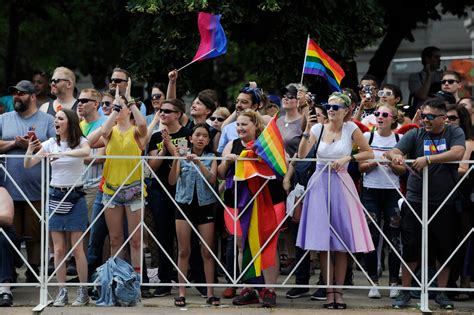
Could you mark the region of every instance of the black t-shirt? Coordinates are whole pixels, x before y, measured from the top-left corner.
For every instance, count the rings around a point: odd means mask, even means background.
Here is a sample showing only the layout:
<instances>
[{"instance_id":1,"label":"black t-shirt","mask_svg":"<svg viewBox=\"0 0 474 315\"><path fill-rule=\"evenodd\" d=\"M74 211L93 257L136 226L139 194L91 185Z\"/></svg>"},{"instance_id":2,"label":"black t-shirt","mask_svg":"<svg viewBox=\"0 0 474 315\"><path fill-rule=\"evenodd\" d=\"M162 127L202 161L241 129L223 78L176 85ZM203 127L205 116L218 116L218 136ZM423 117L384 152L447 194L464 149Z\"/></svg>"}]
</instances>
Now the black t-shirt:
<instances>
[{"instance_id":1,"label":"black t-shirt","mask_svg":"<svg viewBox=\"0 0 474 315\"><path fill-rule=\"evenodd\" d=\"M428 132L423 128L419 129L412 129L402 137L395 147L407 155L407 159L415 159L419 157L439 154L448 151L454 146L461 146L465 147L465 136L462 129L455 126L447 125L441 134L432 134ZM458 176L458 164L434 163L429 165L428 194L428 203L438 205L442 202L456 185ZM419 172L417 177L410 173L407 184L407 200L413 202L422 203L423 172ZM448 202L453 203L453 197Z\"/></svg>"},{"instance_id":2,"label":"black t-shirt","mask_svg":"<svg viewBox=\"0 0 474 315\"><path fill-rule=\"evenodd\" d=\"M165 159L159 168L155 171L158 177L167 188L171 188L170 193L174 194L174 186L170 186L168 183L168 178L172 163L171 159ZM170 135L171 141L176 147L179 139L186 139L189 143L189 139L192 133L188 128L182 127L179 131ZM158 153L162 148L163 144L163 140L162 136L161 131L153 134L150 140L148 151L158 150ZM152 189L161 189L161 187L153 176ZM170 156L169 151L166 156Z\"/></svg>"}]
</instances>

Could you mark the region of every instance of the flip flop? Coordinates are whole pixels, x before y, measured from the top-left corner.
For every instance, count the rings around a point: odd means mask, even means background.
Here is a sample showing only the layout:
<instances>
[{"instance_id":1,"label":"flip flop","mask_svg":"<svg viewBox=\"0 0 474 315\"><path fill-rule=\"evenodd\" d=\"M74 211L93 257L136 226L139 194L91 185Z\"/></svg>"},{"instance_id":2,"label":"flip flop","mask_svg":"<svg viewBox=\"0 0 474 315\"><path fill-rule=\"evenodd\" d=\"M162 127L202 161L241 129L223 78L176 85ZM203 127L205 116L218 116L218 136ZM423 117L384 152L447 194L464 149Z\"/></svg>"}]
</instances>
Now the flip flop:
<instances>
[{"instance_id":1,"label":"flip flop","mask_svg":"<svg viewBox=\"0 0 474 315\"><path fill-rule=\"evenodd\" d=\"M209 297L206 301L207 304L213 306L220 306L220 298L214 296L210 296L212 297Z\"/></svg>"},{"instance_id":2,"label":"flip flop","mask_svg":"<svg viewBox=\"0 0 474 315\"><path fill-rule=\"evenodd\" d=\"M175 297L174 300L174 305L178 307L185 307L186 305L186 298L183 296L178 296L180 297Z\"/></svg>"}]
</instances>

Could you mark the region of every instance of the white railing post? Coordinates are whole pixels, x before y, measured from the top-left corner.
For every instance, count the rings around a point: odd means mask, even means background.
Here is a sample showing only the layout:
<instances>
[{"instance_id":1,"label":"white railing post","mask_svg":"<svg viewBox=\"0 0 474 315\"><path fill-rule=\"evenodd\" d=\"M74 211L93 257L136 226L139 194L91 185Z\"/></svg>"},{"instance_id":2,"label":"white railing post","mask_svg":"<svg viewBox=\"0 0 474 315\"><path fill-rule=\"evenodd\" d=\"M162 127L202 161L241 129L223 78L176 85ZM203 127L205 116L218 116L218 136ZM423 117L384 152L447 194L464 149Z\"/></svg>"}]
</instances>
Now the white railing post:
<instances>
[{"instance_id":1,"label":"white railing post","mask_svg":"<svg viewBox=\"0 0 474 315\"><path fill-rule=\"evenodd\" d=\"M420 310L423 312L430 312L428 301L429 301L428 282L428 216L428 167L423 168L422 196L422 227L421 266L421 283L420 306Z\"/></svg>"}]
</instances>

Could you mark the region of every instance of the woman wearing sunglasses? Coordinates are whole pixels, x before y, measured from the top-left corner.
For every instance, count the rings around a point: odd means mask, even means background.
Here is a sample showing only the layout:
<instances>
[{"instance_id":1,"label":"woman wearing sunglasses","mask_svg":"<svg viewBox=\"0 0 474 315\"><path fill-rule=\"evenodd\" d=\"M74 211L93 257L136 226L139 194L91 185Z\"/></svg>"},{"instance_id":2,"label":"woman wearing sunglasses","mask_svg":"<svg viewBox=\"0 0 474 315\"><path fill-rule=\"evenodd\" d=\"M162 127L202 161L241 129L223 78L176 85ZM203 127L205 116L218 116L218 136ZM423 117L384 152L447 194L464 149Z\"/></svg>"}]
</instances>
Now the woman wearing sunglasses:
<instances>
[{"instance_id":1,"label":"woman wearing sunglasses","mask_svg":"<svg viewBox=\"0 0 474 315\"><path fill-rule=\"evenodd\" d=\"M397 85L391 84L384 84L378 92L379 103L385 104L392 107L396 108L402 101L403 97L402 98L402 93L400 89ZM378 125L376 117L372 114L365 117L362 121L362 123L369 127L370 130ZM410 123L411 121L407 118L400 116L399 123Z\"/></svg>"},{"instance_id":2,"label":"woman wearing sunglasses","mask_svg":"<svg viewBox=\"0 0 474 315\"><path fill-rule=\"evenodd\" d=\"M336 92L330 95L328 102L325 106L328 116L328 124L316 124L312 127L308 124L300 144L298 152L298 156L306 156L310 149L316 144L317 150L316 155L318 159L316 170L308 182L308 191L304 200L297 240L297 246L304 249L320 251L320 261L324 282L330 285L343 285L347 266L347 250L353 253L360 252L368 252L374 250L373 244L362 205L359 199L356 187L347 171L347 166L350 161L357 162L373 158L373 152L357 125L352 122L344 122L344 118L349 110L351 101L347 95ZM332 309L345 309L346 305L343 301L342 289L327 288L327 302L322 306ZM359 146L358 154L351 155L353 143ZM327 255L333 251L333 255ZM327 182L331 184L330 189Z\"/></svg>"},{"instance_id":3,"label":"woman wearing sunglasses","mask_svg":"<svg viewBox=\"0 0 474 315\"><path fill-rule=\"evenodd\" d=\"M141 210L143 205L141 200L142 188L141 178L142 174L142 165L136 165L141 163L140 157L146 144L147 130L145 119L133 99L128 99L124 96L120 96L117 88L112 112L102 127L102 135L106 148L106 156L134 156L129 158L107 158L104 165L103 176L104 180L102 204L107 207L105 211L105 219L109 233L111 252L111 256L116 255L124 241L124 234L123 229L125 216L129 235L135 230L141 219ZM130 250L131 264L136 272L140 273L141 267L140 263L141 235L138 229L131 237L130 244ZM125 95L129 96L131 81L129 81ZM132 115L135 123L132 123Z\"/></svg>"},{"instance_id":4,"label":"woman wearing sunglasses","mask_svg":"<svg viewBox=\"0 0 474 315\"><path fill-rule=\"evenodd\" d=\"M370 223L369 227L371 234L373 243L378 244L381 237L380 230L384 231L386 238L390 243L388 260L389 272L389 285L394 288L390 290L389 297L394 298L398 293L397 287L400 265L400 261L394 252L392 246L400 253L400 227L399 229L400 216L397 203L400 196L397 189L400 189L399 177L405 173L405 167L402 165L396 165L393 163L385 164L374 162L359 162L359 171L364 174L363 181L362 202L374 220L376 224ZM401 136L394 133L397 123L398 112L396 108L388 105L379 105L374 114L376 118L376 130L364 133L364 137L367 139L376 159L382 158L383 154L393 148L399 140ZM364 255L366 268L369 276L374 283L378 286L378 259L377 250ZM368 298L381 298L381 294L377 288L374 287L369 291ZM384 226L380 225L383 218Z\"/></svg>"},{"instance_id":5,"label":"woman wearing sunglasses","mask_svg":"<svg viewBox=\"0 0 474 315\"><path fill-rule=\"evenodd\" d=\"M461 104L455 104L451 105L447 105L446 122L448 124L460 127L464 132L466 139L465 145L466 149L463 160L474 160L474 130L468 110ZM465 255L474 252L474 246L472 238L466 247L462 247L457 260L458 264L458 268L452 268L450 275L450 283L455 283L460 275L460 288L470 288L471 275L474 274L474 262L471 257ZM472 214L473 204L471 200L471 195L474 191L474 176L471 171L468 178L464 179L460 187L462 210L462 236L466 235L474 225L474 214ZM471 165L461 162L458 169L459 177L462 177L468 170ZM460 292L452 299L460 301L469 299L467 292Z\"/></svg>"}]
</instances>

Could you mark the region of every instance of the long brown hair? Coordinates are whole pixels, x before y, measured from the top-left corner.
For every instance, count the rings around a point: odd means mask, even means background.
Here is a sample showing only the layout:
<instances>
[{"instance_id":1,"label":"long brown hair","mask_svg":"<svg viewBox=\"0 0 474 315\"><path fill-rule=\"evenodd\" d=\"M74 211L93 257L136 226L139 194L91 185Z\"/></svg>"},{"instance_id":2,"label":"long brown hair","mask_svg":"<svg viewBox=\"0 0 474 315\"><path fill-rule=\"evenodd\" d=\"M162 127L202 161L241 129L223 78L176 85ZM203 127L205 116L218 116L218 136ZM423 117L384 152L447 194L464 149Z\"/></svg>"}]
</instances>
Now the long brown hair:
<instances>
[{"instance_id":1,"label":"long brown hair","mask_svg":"<svg viewBox=\"0 0 474 315\"><path fill-rule=\"evenodd\" d=\"M79 122L79 118L76 112L70 109L63 108L63 109L59 110L61 111L66 115L68 122L68 127L67 125L68 133L68 140L67 138L68 146L73 149L80 145L80 138L84 136L83 135ZM56 137L57 144L60 145L60 138L58 134Z\"/></svg>"}]
</instances>

